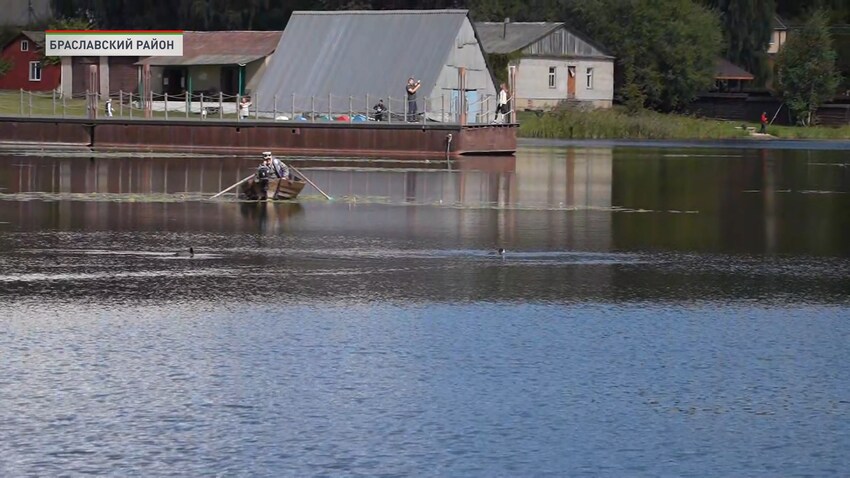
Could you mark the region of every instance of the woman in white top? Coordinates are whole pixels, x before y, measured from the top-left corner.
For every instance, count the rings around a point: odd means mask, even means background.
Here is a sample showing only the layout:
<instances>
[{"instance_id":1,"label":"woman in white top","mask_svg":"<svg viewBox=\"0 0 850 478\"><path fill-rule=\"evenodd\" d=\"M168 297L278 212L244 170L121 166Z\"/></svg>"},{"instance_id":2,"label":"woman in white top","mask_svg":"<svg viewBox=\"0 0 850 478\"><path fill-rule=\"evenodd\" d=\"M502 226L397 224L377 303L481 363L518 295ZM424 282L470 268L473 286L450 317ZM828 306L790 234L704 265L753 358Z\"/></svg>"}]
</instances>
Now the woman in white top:
<instances>
[{"instance_id":1,"label":"woman in white top","mask_svg":"<svg viewBox=\"0 0 850 478\"><path fill-rule=\"evenodd\" d=\"M247 119L249 115L249 108L251 105L251 100L247 97L243 97L240 102L239 109L239 114L241 119Z\"/></svg>"},{"instance_id":2,"label":"woman in white top","mask_svg":"<svg viewBox=\"0 0 850 478\"><path fill-rule=\"evenodd\" d=\"M500 123L504 123L504 115L508 113L508 94L506 84L502 83L500 86L500 91L498 95L498 102L496 112L496 116L494 122Z\"/></svg>"}]
</instances>

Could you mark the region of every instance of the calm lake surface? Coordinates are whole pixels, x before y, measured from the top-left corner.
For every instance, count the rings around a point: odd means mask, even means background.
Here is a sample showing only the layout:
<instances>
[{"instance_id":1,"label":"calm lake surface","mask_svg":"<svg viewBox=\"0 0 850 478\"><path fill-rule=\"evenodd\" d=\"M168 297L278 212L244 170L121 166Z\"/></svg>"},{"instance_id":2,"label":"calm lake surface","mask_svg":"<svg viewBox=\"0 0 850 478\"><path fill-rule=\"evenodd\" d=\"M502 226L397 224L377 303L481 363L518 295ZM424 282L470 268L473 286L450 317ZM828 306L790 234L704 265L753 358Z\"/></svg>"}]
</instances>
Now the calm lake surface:
<instances>
[{"instance_id":1,"label":"calm lake surface","mask_svg":"<svg viewBox=\"0 0 850 478\"><path fill-rule=\"evenodd\" d=\"M850 145L757 149L758 143L710 146L525 143L515 158L477 158L453 163L291 159L335 200L325 201L310 187L296 203L259 205L207 198L249 174L256 158L107 154L72 151L1 150L0 155L0 476L512 476L848 476L850 464ZM173 256L191 245L197 254L190 258Z\"/></svg>"}]
</instances>

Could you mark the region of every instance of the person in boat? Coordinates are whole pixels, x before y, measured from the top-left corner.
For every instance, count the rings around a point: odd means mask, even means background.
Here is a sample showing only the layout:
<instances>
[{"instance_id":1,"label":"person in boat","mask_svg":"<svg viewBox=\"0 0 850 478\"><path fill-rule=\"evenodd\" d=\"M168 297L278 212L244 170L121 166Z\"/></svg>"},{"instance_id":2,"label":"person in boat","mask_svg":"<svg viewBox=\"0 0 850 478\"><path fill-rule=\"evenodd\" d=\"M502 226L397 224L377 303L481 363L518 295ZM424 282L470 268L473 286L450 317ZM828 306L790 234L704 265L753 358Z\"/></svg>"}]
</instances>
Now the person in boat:
<instances>
[{"instance_id":1,"label":"person in boat","mask_svg":"<svg viewBox=\"0 0 850 478\"><path fill-rule=\"evenodd\" d=\"M273 157L272 153L268 151L263 152L263 158L264 162L268 162L268 166L271 173L278 178L283 179L289 179L290 175L289 168L281 161L277 158Z\"/></svg>"},{"instance_id":2,"label":"person in boat","mask_svg":"<svg viewBox=\"0 0 850 478\"><path fill-rule=\"evenodd\" d=\"M273 173L270 156L266 157L265 154L263 159L255 174L256 182L259 186L260 192L260 199L266 199L268 194L269 181L274 173Z\"/></svg>"}]
</instances>

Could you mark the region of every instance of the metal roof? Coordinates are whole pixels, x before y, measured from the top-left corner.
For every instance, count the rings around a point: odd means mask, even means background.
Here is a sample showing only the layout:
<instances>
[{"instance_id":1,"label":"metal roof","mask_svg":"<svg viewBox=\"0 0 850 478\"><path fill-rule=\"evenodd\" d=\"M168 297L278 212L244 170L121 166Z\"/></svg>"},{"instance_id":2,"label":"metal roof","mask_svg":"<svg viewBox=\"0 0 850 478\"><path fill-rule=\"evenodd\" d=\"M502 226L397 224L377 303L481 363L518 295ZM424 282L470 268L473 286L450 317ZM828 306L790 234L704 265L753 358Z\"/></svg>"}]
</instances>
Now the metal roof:
<instances>
[{"instance_id":1,"label":"metal roof","mask_svg":"<svg viewBox=\"0 0 850 478\"><path fill-rule=\"evenodd\" d=\"M520 50L533 43L559 28L563 27L564 23L554 22L476 22L475 27L483 48L487 53L506 54Z\"/></svg>"},{"instance_id":2,"label":"metal roof","mask_svg":"<svg viewBox=\"0 0 850 478\"><path fill-rule=\"evenodd\" d=\"M283 104L289 96L326 98L328 94L345 97L369 94L373 98L391 96L402 99L407 78L413 76L422 81L423 86L434 87L462 26L467 19L468 10L385 10L381 11L297 11L292 14L275 52L256 89L256 100L261 110L272 110L273 98L276 94ZM428 95L429 91L420 91L420 96Z\"/></svg>"},{"instance_id":3,"label":"metal roof","mask_svg":"<svg viewBox=\"0 0 850 478\"><path fill-rule=\"evenodd\" d=\"M563 22L476 22L475 27L476 31L483 48L487 53L506 54L521 50L551 34L559 29L563 29L571 35L599 52L587 56L597 58L613 58L606 49L581 32Z\"/></svg>"},{"instance_id":4,"label":"metal roof","mask_svg":"<svg viewBox=\"0 0 850 478\"><path fill-rule=\"evenodd\" d=\"M274 51L283 32L277 31L186 31L183 35L183 57L168 57L164 56L150 57L141 60L136 64L147 64L160 66L171 65L221 65L244 64L269 55Z\"/></svg>"},{"instance_id":5,"label":"metal roof","mask_svg":"<svg viewBox=\"0 0 850 478\"><path fill-rule=\"evenodd\" d=\"M154 66L181 66L204 65L244 65L264 57L266 55L237 55L204 54L188 57L185 56L181 57L165 56L159 57L151 57L136 63L138 64L148 64Z\"/></svg>"},{"instance_id":6,"label":"metal roof","mask_svg":"<svg viewBox=\"0 0 850 478\"><path fill-rule=\"evenodd\" d=\"M779 15L774 15L772 21L772 28L775 30L787 30L788 28L786 24L783 20Z\"/></svg>"},{"instance_id":7,"label":"metal roof","mask_svg":"<svg viewBox=\"0 0 850 478\"><path fill-rule=\"evenodd\" d=\"M751 73L723 58L717 58L715 65L715 79L722 80L753 80L755 77Z\"/></svg>"}]
</instances>

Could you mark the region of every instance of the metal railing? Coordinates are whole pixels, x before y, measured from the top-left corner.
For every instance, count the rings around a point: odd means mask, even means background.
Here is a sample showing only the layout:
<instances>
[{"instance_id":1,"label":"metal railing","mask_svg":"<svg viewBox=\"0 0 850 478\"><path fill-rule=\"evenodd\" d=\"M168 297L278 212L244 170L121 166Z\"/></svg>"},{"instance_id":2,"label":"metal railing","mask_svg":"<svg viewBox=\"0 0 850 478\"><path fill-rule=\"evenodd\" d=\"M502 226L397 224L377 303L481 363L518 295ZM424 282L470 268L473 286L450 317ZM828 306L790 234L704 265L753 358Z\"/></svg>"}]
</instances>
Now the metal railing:
<instances>
[{"instance_id":1,"label":"metal railing","mask_svg":"<svg viewBox=\"0 0 850 478\"><path fill-rule=\"evenodd\" d=\"M116 91L104 96L99 93L87 93L76 95L62 95L57 91L43 92L21 90L17 91L0 91L0 115L30 117L73 117L137 119L151 118L164 119L175 119L257 121L335 122L361 123L366 122L411 123L487 124L506 121L512 114L501 116L496 114L497 97L489 94L470 101L455 93L419 98L415 102L415 110L405 97L365 95L340 96L332 94L317 96L290 95L287 99L276 96L260 110L257 95L229 95L222 93L167 94L153 93L144 100L136 92ZM383 111L376 108L379 101L383 102Z\"/></svg>"}]
</instances>

